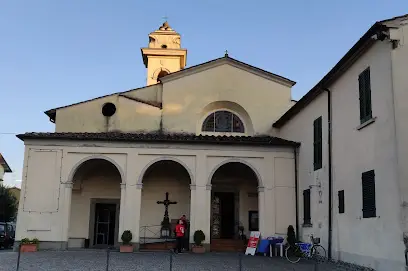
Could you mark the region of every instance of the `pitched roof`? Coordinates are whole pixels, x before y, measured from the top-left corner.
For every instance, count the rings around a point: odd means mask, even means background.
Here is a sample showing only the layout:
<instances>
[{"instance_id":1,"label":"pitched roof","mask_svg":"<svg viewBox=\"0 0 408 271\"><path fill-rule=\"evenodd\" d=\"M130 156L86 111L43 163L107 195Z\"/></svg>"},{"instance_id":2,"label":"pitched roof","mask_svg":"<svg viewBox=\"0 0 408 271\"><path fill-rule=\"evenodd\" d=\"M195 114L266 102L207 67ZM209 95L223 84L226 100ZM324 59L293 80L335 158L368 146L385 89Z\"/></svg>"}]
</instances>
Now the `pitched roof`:
<instances>
[{"instance_id":1,"label":"pitched roof","mask_svg":"<svg viewBox=\"0 0 408 271\"><path fill-rule=\"evenodd\" d=\"M267 71L259 68L240 61L230 57L226 54L225 56L215 59L196 65L186 68L176 72L174 72L162 77L159 80L162 82L166 82L177 79L188 74L199 72L206 69L219 65L225 64L229 64L236 67L247 71L264 77L270 80L276 81L290 86L295 86L296 82L284 77Z\"/></svg>"},{"instance_id":2,"label":"pitched roof","mask_svg":"<svg viewBox=\"0 0 408 271\"><path fill-rule=\"evenodd\" d=\"M8 164L0 152L0 166L1 164L4 169L4 172L8 173L12 173L12 171Z\"/></svg>"},{"instance_id":3,"label":"pitched roof","mask_svg":"<svg viewBox=\"0 0 408 271\"><path fill-rule=\"evenodd\" d=\"M318 96L322 93L326 91L329 86L347 70L347 68L351 66L362 53L373 45L376 41L371 37L376 34L381 34L381 32L387 30L392 24L392 22L400 21L405 18L408 18L408 14L404 15L381 21L374 23L370 29L357 41L354 45L340 60L321 80L295 104L273 124L273 127L278 128L282 127L286 123L295 116Z\"/></svg>"},{"instance_id":4,"label":"pitched roof","mask_svg":"<svg viewBox=\"0 0 408 271\"><path fill-rule=\"evenodd\" d=\"M183 133L161 133L157 132L153 133L130 133L114 132L92 133L62 133L32 132L30 133L20 134L16 136L23 141L32 139L55 140L70 140L93 141L111 141L132 142L155 143L167 143L190 144L204 144L227 145L241 145L264 146L289 146L296 147L300 145L300 143L276 137L266 136L219 136L199 135Z\"/></svg>"},{"instance_id":5,"label":"pitched roof","mask_svg":"<svg viewBox=\"0 0 408 271\"><path fill-rule=\"evenodd\" d=\"M149 101L147 101L137 98L131 97L126 95L126 93L133 91L143 89L151 86L146 86L144 87L138 88L120 92L116 92L114 93L101 96L83 101L63 106L51 109L44 112L46 115L50 117L50 119L55 120L56 112L57 110L81 104L99 99L115 95L117 95L131 99L137 102L144 103L144 104L156 107L161 108L161 104Z\"/></svg>"}]
</instances>

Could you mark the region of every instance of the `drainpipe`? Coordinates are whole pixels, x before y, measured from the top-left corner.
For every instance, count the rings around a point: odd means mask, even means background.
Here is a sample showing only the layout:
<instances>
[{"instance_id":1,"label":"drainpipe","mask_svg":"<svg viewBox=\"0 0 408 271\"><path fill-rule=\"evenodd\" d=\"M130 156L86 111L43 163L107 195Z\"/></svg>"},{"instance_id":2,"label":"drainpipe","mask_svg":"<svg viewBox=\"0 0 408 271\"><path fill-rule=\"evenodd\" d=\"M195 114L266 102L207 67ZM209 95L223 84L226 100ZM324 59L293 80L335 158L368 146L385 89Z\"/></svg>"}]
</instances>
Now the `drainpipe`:
<instances>
[{"instance_id":1,"label":"drainpipe","mask_svg":"<svg viewBox=\"0 0 408 271\"><path fill-rule=\"evenodd\" d=\"M294 154L295 172L295 197L296 203L295 201L296 207L295 206L296 216L296 238L299 239L299 223L298 212L299 214L298 207L298 169L297 152L297 148L299 147L294 147Z\"/></svg>"},{"instance_id":2,"label":"drainpipe","mask_svg":"<svg viewBox=\"0 0 408 271\"><path fill-rule=\"evenodd\" d=\"M332 193L332 157L332 109L331 92L329 89L325 88L324 87L324 91L326 91L328 95L328 150L328 183L329 195L328 202L329 200L328 217L328 258L331 259L332 257Z\"/></svg>"}]
</instances>

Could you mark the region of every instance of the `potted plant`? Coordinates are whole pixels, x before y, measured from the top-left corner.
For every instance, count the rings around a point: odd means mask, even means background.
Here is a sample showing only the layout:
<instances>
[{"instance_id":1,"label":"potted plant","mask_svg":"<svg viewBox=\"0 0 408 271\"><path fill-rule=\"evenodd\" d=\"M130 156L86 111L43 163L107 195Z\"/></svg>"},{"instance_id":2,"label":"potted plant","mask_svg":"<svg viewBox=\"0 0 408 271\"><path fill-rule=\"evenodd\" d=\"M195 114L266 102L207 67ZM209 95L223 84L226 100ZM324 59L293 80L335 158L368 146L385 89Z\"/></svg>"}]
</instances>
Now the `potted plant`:
<instances>
[{"instance_id":1,"label":"potted plant","mask_svg":"<svg viewBox=\"0 0 408 271\"><path fill-rule=\"evenodd\" d=\"M122 243L120 246L120 252L127 252L125 253L133 252L133 246L131 243L133 237L131 231L129 230L125 230L122 234L121 238L122 242Z\"/></svg>"},{"instance_id":2,"label":"potted plant","mask_svg":"<svg viewBox=\"0 0 408 271\"><path fill-rule=\"evenodd\" d=\"M193 237L194 239L194 244L192 247L192 252L195 253L203 253L205 252L205 248L203 247L202 243L205 239L205 235L203 231L201 230L196 230Z\"/></svg>"},{"instance_id":3,"label":"potted plant","mask_svg":"<svg viewBox=\"0 0 408 271\"><path fill-rule=\"evenodd\" d=\"M37 238L33 238L31 241L29 238L23 238L20 242L21 248L20 246L20 251L23 252L36 252L38 249L39 241Z\"/></svg>"}]
</instances>

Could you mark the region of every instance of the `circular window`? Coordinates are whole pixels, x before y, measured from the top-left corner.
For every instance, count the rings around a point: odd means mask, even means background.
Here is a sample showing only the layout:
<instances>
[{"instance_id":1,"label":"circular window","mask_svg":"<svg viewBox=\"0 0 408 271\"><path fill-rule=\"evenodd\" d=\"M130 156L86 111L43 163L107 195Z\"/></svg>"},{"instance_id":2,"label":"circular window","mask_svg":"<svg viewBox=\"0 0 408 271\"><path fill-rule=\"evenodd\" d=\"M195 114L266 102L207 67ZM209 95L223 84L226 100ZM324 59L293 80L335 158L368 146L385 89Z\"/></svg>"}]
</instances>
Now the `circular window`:
<instances>
[{"instance_id":1,"label":"circular window","mask_svg":"<svg viewBox=\"0 0 408 271\"><path fill-rule=\"evenodd\" d=\"M110 117L114 115L116 111L116 106L112 103L109 102L109 103L104 104L102 108L102 114L107 117Z\"/></svg>"},{"instance_id":2,"label":"circular window","mask_svg":"<svg viewBox=\"0 0 408 271\"><path fill-rule=\"evenodd\" d=\"M165 49L167 48L167 45L163 44L161 47Z\"/></svg>"}]
</instances>

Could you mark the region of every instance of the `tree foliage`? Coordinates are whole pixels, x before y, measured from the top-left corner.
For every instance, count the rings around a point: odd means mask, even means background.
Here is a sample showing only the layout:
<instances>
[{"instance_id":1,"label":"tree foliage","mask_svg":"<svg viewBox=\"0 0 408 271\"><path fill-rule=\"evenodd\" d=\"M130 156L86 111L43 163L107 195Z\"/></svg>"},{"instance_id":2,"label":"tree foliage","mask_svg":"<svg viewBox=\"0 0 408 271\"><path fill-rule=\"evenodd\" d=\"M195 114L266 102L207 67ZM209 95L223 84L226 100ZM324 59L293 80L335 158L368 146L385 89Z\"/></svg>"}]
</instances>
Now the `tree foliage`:
<instances>
[{"instance_id":1,"label":"tree foliage","mask_svg":"<svg viewBox=\"0 0 408 271\"><path fill-rule=\"evenodd\" d=\"M4 185L0 184L0 221L8 222L12 221L16 218L18 207L18 203L16 198L12 193L10 189L10 188L4 186Z\"/></svg>"}]
</instances>

